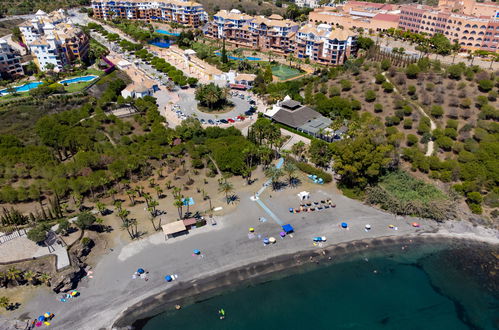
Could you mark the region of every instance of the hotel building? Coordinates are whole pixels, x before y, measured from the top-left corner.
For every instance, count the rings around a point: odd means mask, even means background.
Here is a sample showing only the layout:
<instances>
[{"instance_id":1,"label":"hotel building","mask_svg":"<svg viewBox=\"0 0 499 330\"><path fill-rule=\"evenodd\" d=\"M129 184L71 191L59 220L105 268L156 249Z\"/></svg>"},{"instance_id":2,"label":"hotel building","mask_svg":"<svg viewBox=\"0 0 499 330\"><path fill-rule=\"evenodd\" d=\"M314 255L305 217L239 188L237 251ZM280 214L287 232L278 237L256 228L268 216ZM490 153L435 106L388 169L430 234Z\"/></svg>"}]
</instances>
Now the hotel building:
<instances>
[{"instance_id":1,"label":"hotel building","mask_svg":"<svg viewBox=\"0 0 499 330\"><path fill-rule=\"evenodd\" d=\"M153 1L131 0L92 0L91 4L95 18L107 20L113 18L117 18L135 20L158 21L165 22L173 22L197 28L208 20L208 15L204 10L202 5L198 3L190 1L172 0L157 0Z\"/></svg>"},{"instance_id":2,"label":"hotel building","mask_svg":"<svg viewBox=\"0 0 499 330\"><path fill-rule=\"evenodd\" d=\"M438 33L444 34L449 40L458 42L461 48L469 51L482 50L497 52L499 44L499 21L496 17L499 10L499 5L494 5L490 3L477 3L465 1L461 2L462 6L460 6L454 2L446 0L439 4L439 8L432 7L421 5L405 5L401 7L401 12L399 24L399 28L413 32L424 33L431 35ZM483 14L488 10L489 16L471 16L470 13ZM457 8L451 7L451 4L457 5Z\"/></svg>"},{"instance_id":3,"label":"hotel building","mask_svg":"<svg viewBox=\"0 0 499 330\"><path fill-rule=\"evenodd\" d=\"M34 56L34 60L40 70L45 71L52 65L55 71L62 71L66 65L70 65L77 60L85 61L89 48L89 38L83 31L72 24L63 10L56 11L49 14L39 10L33 19L24 23L19 26L22 36L23 41Z\"/></svg>"}]
</instances>

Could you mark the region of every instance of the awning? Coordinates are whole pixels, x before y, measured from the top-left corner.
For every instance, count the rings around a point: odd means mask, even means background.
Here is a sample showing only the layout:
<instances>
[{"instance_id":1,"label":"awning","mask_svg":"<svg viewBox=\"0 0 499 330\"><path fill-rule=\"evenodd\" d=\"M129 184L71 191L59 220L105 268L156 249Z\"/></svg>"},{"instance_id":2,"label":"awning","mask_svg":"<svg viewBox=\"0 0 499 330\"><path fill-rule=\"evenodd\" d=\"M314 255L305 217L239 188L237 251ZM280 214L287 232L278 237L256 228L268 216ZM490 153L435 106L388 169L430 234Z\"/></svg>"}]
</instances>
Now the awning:
<instances>
[{"instance_id":1,"label":"awning","mask_svg":"<svg viewBox=\"0 0 499 330\"><path fill-rule=\"evenodd\" d=\"M247 88L248 87L242 84L229 84L229 87L235 89L239 89L246 90Z\"/></svg>"},{"instance_id":2,"label":"awning","mask_svg":"<svg viewBox=\"0 0 499 330\"><path fill-rule=\"evenodd\" d=\"M293 227L289 224L285 224L287 225L282 226L283 231L287 233L290 233L294 231Z\"/></svg>"},{"instance_id":3,"label":"awning","mask_svg":"<svg viewBox=\"0 0 499 330\"><path fill-rule=\"evenodd\" d=\"M185 226L183 221L177 221L167 224L161 226L164 233L164 235L169 235L181 232L186 230L186 226Z\"/></svg>"},{"instance_id":4,"label":"awning","mask_svg":"<svg viewBox=\"0 0 499 330\"><path fill-rule=\"evenodd\" d=\"M183 220L183 225L184 223L185 227L195 225L197 221L196 218L191 218Z\"/></svg>"}]
</instances>

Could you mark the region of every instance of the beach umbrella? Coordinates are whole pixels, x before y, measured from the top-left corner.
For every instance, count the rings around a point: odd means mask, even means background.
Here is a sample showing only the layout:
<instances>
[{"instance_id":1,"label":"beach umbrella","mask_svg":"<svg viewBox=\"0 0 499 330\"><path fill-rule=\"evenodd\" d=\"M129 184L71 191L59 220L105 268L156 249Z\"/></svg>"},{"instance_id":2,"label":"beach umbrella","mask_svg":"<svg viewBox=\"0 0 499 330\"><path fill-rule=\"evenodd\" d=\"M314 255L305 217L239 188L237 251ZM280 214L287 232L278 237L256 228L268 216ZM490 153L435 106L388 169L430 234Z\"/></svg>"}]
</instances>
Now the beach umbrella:
<instances>
[{"instance_id":1,"label":"beach umbrella","mask_svg":"<svg viewBox=\"0 0 499 330\"><path fill-rule=\"evenodd\" d=\"M276 241L277 240L273 237L270 237L269 240L270 243L274 244Z\"/></svg>"},{"instance_id":2,"label":"beach umbrella","mask_svg":"<svg viewBox=\"0 0 499 330\"><path fill-rule=\"evenodd\" d=\"M365 229L370 230L371 229L371 225L370 224L366 224L365 227Z\"/></svg>"},{"instance_id":3,"label":"beach umbrella","mask_svg":"<svg viewBox=\"0 0 499 330\"><path fill-rule=\"evenodd\" d=\"M391 229L395 228L396 227L392 224L391 223L388 227Z\"/></svg>"},{"instance_id":4,"label":"beach umbrella","mask_svg":"<svg viewBox=\"0 0 499 330\"><path fill-rule=\"evenodd\" d=\"M41 327L43 323L40 321L35 324L36 326L37 327Z\"/></svg>"},{"instance_id":5,"label":"beach umbrella","mask_svg":"<svg viewBox=\"0 0 499 330\"><path fill-rule=\"evenodd\" d=\"M46 318L50 317L50 313L46 312L44 315L45 319Z\"/></svg>"},{"instance_id":6,"label":"beach umbrella","mask_svg":"<svg viewBox=\"0 0 499 330\"><path fill-rule=\"evenodd\" d=\"M268 238L264 238L263 241L264 244L269 244L269 239Z\"/></svg>"},{"instance_id":7,"label":"beach umbrella","mask_svg":"<svg viewBox=\"0 0 499 330\"><path fill-rule=\"evenodd\" d=\"M45 317L42 315L41 314L38 318L38 321L42 322L45 321Z\"/></svg>"},{"instance_id":8,"label":"beach umbrella","mask_svg":"<svg viewBox=\"0 0 499 330\"><path fill-rule=\"evenodd\" d=\"M194 251L193 249L193 253L196 255L199 255L200 254L200 250L196 249Z\"/></svg>"},{"instance_id":9,"label":"beach umbrella","mask_svg":"<svg viewBox=\"0 0 499 330\"><path fill-rule=\"evenodd\" d=\"M347 228L348 226L349 225L345 222L342 222L341 225L342 228Z\"/></svg>"},{"instance_id":10,"label":"beach umbrella","mask_svg":"<svg viewBox=\"0 0 499 330\"><path fill-rule=\"evenodd\" d=\"M414 227L420 227L420 224L416 222L413 222L412 225Z\"/></svg>"},{"instance_id":11,"label":"beach umbrella","mask_svg":"<svg viewBox=\"0 0 499 330\"><path fill-rule=\"evenodd\" d=\"M289 208L289 212L292 213L294 212L294 208Z\"/></svg>"},{"instance_id":12,"label":"beach umbrella","mask_svg":"<svg viewBox=\"0 0 499 330\"><path fill-rule=\"evenodd\" d=\"M165 279L167 282L171 282L173 280L172 276L168 275L166 277L165 275Z\"/></svg>"},{"instance_id":13,"label":"beach umbrella","mask_svg":"<svg viewBox=\"0 0 499 330\"><path fill-rule=\"evenodd\" d=\"M146 273L144 272L146 271L142 268L138 268L140 269L137 269L137 273L140 274Z\"/></svg>"},{"instance_id":14,"label":"beach umbrella","mask_svg":"<svg viewBox=\"0 0 499 330\"><path fill-rule=\"evenodd\" d=\"M252 227L250 229L249 227L249 232L254 232L255 229Z\"/></svg>"},{"instance_id":15,"label":"beach umbrella","mask_svg":"<svg viewBox=\"0 0 499 330\"><path fill-rule=\"evenodd\" d=\"M284 232L280 232L280 236L283 237L287 236L286 235L286 233Z\"/></svg>"}]
</instances>

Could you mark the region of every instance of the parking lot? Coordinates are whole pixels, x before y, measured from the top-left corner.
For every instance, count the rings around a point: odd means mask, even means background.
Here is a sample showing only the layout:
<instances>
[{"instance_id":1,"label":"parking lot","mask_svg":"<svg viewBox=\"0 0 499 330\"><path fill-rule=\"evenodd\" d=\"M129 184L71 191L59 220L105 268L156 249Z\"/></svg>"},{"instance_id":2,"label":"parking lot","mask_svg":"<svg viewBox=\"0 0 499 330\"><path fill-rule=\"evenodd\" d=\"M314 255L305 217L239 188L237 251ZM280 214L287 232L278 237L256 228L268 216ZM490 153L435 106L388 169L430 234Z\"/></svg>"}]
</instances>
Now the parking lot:
<instances>
[{"instance_id":1,"label":"parking lot","mask_svg":"<svg viewBox=\"0 0 499 330\"><path fill-rule=\"evenodd\" d=\"M180 100L171 108L171 111L175 112L178 118L183 119L181 120L191 117L197 118L202 124L210 125L229 124L237 122L244 121L247 117L251 117L256 111L256 106L254 98L248 93L232 91L229 99L234 105L233 109L225 113L215 113L211 114L206 112L202 112L198 110L193 90L181 90L179 93Z\"/></svg>"}]
</instances>

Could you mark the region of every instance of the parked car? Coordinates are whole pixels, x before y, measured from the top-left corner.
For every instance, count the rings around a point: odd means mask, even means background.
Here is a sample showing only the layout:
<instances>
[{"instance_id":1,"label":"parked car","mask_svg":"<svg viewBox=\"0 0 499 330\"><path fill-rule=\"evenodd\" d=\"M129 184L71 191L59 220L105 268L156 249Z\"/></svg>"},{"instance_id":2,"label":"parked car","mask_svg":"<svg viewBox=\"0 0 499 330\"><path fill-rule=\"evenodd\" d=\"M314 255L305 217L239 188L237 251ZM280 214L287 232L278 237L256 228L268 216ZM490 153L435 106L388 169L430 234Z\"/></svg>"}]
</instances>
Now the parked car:
<instances>
[{"instance_id":1,"label":"parked car","mask_svg":"<svg viewBox=\"0 0 499 330\"><path fill-rule=\"evenodd\" d=\"M230 123L234 123L235 121L231 118L230 118L226 120Z\"/></svg>"},{"instance_id":2,"label":"parked car","mask_svg":"<svg viewBox=\"0 0 499 330\"><path fill-rule=\"evenodd\" d=\"M221 119L220 122L224 124L227 124L229 122L225 119Z\"/></svg>"},{"instance_id":3,"label":"parked car","mask_svg":"<svg viewBox=\"0 0 499 330\"><path fill-rule=\"evenodd\" d=\"M200 119L200 123L203 124L207 123L206 122L204 119Z\"/></svg>"},{"instance_id":4,"label":"parked car","mask_svg":"<svg viewBox=\"0 0 499 330\"><path fill-rule=\"evenodd\" d=\"M208 122L208 124L213 125L215 124L213 120L209 119Z\"/></svg>"}]
</instances>

